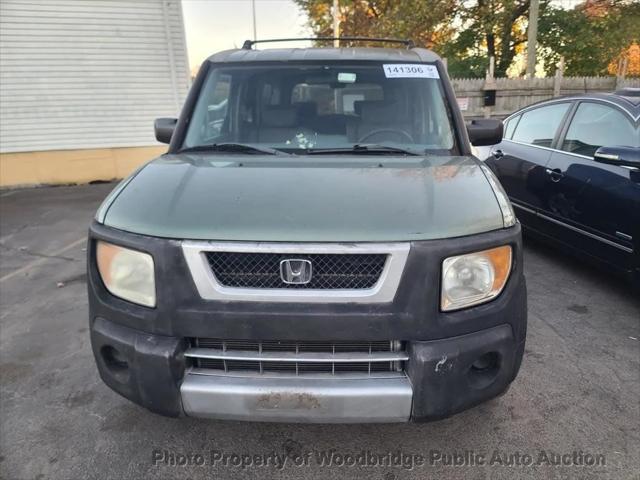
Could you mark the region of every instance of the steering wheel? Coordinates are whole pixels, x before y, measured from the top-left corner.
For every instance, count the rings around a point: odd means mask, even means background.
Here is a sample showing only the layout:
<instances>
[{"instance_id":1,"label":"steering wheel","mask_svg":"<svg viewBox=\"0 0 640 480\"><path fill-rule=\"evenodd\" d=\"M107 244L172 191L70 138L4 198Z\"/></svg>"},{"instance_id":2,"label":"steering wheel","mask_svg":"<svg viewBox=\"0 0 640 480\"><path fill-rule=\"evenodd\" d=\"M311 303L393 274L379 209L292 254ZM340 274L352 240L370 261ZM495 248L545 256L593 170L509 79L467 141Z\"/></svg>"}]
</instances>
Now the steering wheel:
<instances>
[{"instance_id":1,"label":"steering wheel","mask_svg":"<svg viewBox=\"0 0 640 480\"><path fill-rule=\"evenodd\" d=\"M383 129L380 129L372 131L362 136L358 141L358 143L363 143L368 139L378 134L383 133L390 133L397 134L401 136L406 138L409 142L414 143L414 140L410 134L403 130L387 128Z\"/></svg>"}]
</instances>

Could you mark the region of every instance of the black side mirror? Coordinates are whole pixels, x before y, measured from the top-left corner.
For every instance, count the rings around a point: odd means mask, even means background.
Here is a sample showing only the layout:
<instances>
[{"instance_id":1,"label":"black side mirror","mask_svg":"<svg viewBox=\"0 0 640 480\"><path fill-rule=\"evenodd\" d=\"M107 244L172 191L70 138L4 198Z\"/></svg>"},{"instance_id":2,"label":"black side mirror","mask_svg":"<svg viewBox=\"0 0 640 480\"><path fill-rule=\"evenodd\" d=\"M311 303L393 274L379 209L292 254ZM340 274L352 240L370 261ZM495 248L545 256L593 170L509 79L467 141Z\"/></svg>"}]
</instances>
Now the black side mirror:
<instances>
[{"instance_id":1,"label":"black side mirror","mask_svg":"<svg viewBox=\"0 0 640 480\"><path fill-rule=\"evenodd\" d=\"M640 169L640 148L621 146L606 147L599 147L594 154L594 160L597 162Z\"/></svg>"},{"instance_id":2,"label":"black side mirror","mask_svg":"<svg viewBox=\"0 0 640 480\"><path fill-rule=\"evenodd\" d=\"M486 146L498 144L502 141L503 133L503 123L501 120L491 119L481 119L479 120L472 120L467 126L467 131L471 144L475 146Z\"/></svg>"},{"instance_id":3,"label":"black side mirror","mask_svg":"<svg viewBox=\"0 0 640 480\"><path fill-rule=\"evenodd\" d=\"M177 119L173 118L157 118L154 123L154 127L155 137L159 142L169 144L170 142L177 123Z\"/></svg>"}]
</instances>

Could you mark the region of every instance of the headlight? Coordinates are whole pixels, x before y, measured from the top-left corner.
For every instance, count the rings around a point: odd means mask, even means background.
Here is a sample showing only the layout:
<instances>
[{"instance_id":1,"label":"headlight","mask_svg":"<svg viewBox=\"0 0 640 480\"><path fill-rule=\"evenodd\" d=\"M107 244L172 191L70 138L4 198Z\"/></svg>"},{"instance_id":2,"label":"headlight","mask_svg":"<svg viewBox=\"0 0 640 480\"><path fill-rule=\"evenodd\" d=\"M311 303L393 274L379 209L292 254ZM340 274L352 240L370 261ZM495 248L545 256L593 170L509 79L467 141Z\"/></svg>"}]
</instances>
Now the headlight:
<instances>
[{"instance_id":1,"label":"headlight","mask_svg":"<svg viewBox=\"0 0 640 480\"><path fill-rule=\"evenodd\" d=\"M499 205L503 218L503 223L505 228L510 227L516 224L516 217L511 204L506 193L496 177L489 167L482 163L481 168L484 172L493 190Z\"/></svg>"},{"instance_id":2,"label":"headlight","mask_svg":"<svg viewBox=\"0 0 640 480\"><path fill-rule=\"evenodd\" d=\"M502 246L492 249L448 258L443 261L442 272L441 310L446 311L451 311L486 302L500 294L509 276L512 262L512 250L510 246Z\"/></svg>"},{"instance_id":3,"label":"headlight","mask_svg":"<svg viewBox=\"0 0 640 480\"><path fill-rule=\"evenodd\" d=\"M154 268L152 255L100 241L97 244L97 264L100 275L107 289L114 295L128 301L150 307L154 307L156 303Z\"/></svg>"}]
</instances>

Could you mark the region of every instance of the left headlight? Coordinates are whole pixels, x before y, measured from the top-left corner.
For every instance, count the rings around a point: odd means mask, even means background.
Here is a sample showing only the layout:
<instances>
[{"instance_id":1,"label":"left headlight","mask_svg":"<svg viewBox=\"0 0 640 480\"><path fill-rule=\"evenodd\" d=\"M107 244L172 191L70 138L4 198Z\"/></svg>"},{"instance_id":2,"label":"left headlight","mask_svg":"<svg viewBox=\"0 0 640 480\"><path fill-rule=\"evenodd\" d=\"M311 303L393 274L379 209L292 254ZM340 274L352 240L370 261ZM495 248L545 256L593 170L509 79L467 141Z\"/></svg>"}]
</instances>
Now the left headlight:
<instances>
[{"instance_id":1,"label":"left headlight","mask_svg":"<svg viewBox=\"0 0 640 480\"><path fill-rule=\"evenodd\" d=\"M486 302L498 296L504 287L510 274L512 262L512 250L510 246L503 246L487 250L446 258L442 265L442 276L441 309L445 311L457 310Z\"/></svg>"},{"instance_id":2,"label":"left headlight","mask_svg":"<svg viewBox=\"0 0 640 480\"><path fill-rule=\"evenodd\" d=\"M150 307L155 307L156 301L154 266L153 258L149 254L110 244L102 241L98 241L96 247L97 264L99 272L104 284L111 294L134 303Z\"/></svg>"}]
</instances>

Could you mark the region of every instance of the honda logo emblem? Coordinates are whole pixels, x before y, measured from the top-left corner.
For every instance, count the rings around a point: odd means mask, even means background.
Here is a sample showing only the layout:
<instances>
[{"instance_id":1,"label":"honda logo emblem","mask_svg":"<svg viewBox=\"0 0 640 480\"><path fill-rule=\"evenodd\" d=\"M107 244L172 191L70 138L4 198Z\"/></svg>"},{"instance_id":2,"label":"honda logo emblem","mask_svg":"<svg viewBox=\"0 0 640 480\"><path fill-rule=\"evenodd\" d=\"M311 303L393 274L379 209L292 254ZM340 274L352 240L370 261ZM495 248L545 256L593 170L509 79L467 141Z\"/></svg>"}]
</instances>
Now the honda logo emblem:
<instances>
[{"instance_id":1,"label":"honda logo emblem","mask_svg":"<svg viewBox=\"0 0 640 480\"><path fill-rule=\"evenodd\" d=\"M307 284L311 281L312 275L312 265L311 261L304 259L285 259L280 262L280 274L282 281L286 284L295 284L302 285Z\"/></svg>"}]
</instances>

